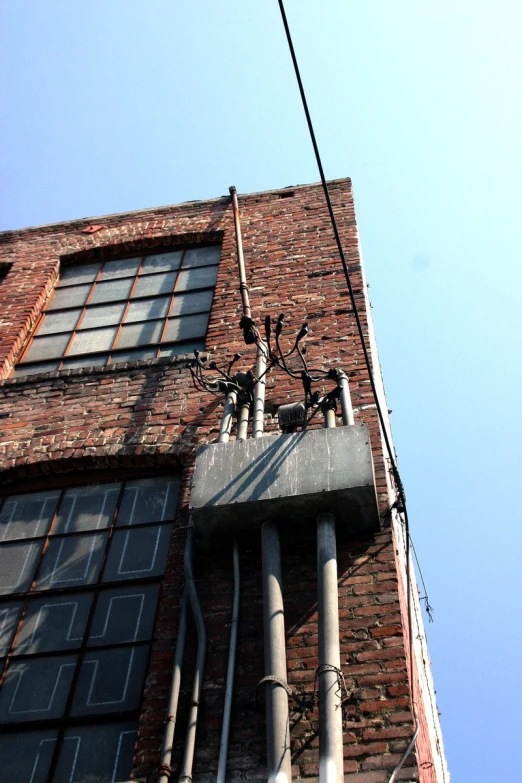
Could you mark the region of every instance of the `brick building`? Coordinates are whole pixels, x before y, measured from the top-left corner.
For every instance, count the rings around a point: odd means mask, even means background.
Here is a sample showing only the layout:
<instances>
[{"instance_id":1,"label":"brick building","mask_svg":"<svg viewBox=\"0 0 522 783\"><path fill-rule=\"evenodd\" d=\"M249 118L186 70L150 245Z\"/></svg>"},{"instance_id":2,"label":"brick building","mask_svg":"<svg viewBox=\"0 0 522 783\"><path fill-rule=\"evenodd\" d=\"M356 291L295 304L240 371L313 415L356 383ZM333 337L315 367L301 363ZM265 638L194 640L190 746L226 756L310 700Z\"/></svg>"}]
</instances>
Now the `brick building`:
<instances>
[{"instance_id":1,"label":"brick building","mask_svg":"<svg viewBox=\"0 0 522 783\"><path fill-rule=\"evenodd\" d=\"M217 387L212 361L225 370L236 352L242 353L232 372L255 370L256 345L246 345L238 324L242 316L233 210L230 197L7 232L0 236L0 440L0 588L2 765L9 783L157 780L215 781L218 770L234 598L233 539L237 541L240 571L239 619L226 781L285 780L283 766L290 759L292 779L317 780L327 738L320 741L320 707L318 695L328 674L338 681L334 720L342 732L344 779L360 783L387 783L402 760L396 780L448 781L416 586L411 589L411 625L408 617L404 532L353 313L320 186L314 185L240 196L241 227L252 316L260 331L266 315L286 314L280 347L289 352L304 321L309 325L306 358L313 368L342 369L348 375L356 429L369 434L373 464L371 486L377 514L371 524L356 524L342 505L352 494L337 498L338 644L340 666L320 659L317 533L308 516L328 495L274 512L281 555L288 693L264 659L262 517L264 505L252 490L256 477L240 470L234 480L256 505L236 513L233 533L206 507L196 530L193 569L206 635L206 659L199 705L191 704L198 642L194 613L189 608L177 713L166 722L180 619L185 583L184 554L196 450L223 434L223 404L228 387ZM377 385L386 412L360 254L350 180L329 183ZM276 365L267 373L262 438L236 441L237 422L223 458L228 465L239 448L280 444L281 406L303 401L302 364L295 352L287 361L295 378ZM283 694L288 711L279 772L267 773L266 709ZM189 771L185 743L190 710L198 712L193 767ZM205 389L186 366L197 349L209 386ZM304 436L323 438L322 410L318 410ZM313 385L321 398L337 388L337 382L325 377ZM343 772L322 769L321 780L340 780ZM171 755L163 735L176 725ZM199 469L200 490L206 491L206 466ZM322 468L319 463L304 471L305 480ZM275 480L282 474L286 457L279 457ZM303 438L288 425L286 438ZM337 434L344 421L336 408ZM415 747L403 758L416 731Z\"/></svg>"}]
</instances>

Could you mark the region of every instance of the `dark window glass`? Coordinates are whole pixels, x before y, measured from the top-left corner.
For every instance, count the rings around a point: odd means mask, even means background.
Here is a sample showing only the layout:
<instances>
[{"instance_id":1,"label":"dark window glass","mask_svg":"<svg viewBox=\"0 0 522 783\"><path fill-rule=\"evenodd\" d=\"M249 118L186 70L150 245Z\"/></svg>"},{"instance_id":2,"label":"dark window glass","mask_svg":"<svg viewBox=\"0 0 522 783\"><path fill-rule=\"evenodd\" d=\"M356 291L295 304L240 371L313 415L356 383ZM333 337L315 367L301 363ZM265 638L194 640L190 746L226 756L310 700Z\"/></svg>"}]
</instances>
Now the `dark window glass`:
<instances>
[{"instance_id":1,"label":"dark window glass","mask_svg":"<svg viewBox=\"0 0 522 783\"><path fill-rule=\"evenodd\" d=\"M17 375L90 366L186 353L203 348L218 270L220 245L212 245L65 268L41 319L37 331L15 371ZM128 350L148 346L146 353L135 354Z\"/></svg>"},{"instance_id":2,"label":"dark window glass","mask_svg":"<svg viewBox=\"0 0 522 783\"><path fill-rule=\"evenodd\" d=\"M126 782L130 775L139 713L161 581L163 577L179 491L179 476L158 476L147 478L13 495L0 499L0 588L0 655L4 678L0 690L0 724L12 727L0 737L2 773L6 780L36 783ZM111 723L99 723L103 716L111 717Z\"/></svg>"}]
</instances>

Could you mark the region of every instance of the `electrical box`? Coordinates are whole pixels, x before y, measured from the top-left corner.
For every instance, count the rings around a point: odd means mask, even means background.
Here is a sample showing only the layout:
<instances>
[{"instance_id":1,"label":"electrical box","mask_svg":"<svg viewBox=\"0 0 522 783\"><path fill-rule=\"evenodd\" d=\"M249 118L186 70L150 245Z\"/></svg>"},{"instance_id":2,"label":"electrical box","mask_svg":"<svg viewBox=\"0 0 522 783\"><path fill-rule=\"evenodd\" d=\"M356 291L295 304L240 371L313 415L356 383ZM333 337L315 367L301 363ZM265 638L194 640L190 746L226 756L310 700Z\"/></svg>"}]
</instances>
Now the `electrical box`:
<instances>
[{"instance_id":1,"label":"electrical box","mask_svg":"<svg viewBox=\"0 0 522 783\"><path fill-rule=\"evenodd\" d=\"M190 508L199 544L207 548L225 536L246 536L257 531L265 520L274 520L285 526L298 526L315 521L319 513L327 511L333 513L339 525L351 533L376 531L380 528L373 465L368 428L364 423L350 426L306 431L202 446L198 451L192 485Z\"/></svg>"}]
</instances>

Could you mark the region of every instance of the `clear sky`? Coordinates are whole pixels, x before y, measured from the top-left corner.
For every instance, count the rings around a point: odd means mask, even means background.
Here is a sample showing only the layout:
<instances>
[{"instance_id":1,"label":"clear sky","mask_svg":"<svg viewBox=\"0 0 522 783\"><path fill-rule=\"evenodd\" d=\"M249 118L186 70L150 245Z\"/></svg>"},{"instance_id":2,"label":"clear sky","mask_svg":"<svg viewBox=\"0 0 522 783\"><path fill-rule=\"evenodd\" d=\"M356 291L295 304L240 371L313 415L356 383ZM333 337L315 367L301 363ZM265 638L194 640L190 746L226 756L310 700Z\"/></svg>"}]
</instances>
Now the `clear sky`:
<instances>
[{"instance_id":1,"label":"clear sky","mask_svg":"<svg viewBox=\"0 0 522 783\"><path fill-rule=\"evenodd\" d=\"M435 623L427 629L452 783L514 781L519 767L521 610L520 391L522 385L520 308L522 232L520 194L522 178L521 11L520 0L287 0L287 11L328 178L352 177L383 371L414 537L435 612ZM242 193L319 180L275 0L149 0L145 3L132 0L3 0L0 5L2 229L12 228L219 196L233 183Z\"/></svg>"}]
</instances>

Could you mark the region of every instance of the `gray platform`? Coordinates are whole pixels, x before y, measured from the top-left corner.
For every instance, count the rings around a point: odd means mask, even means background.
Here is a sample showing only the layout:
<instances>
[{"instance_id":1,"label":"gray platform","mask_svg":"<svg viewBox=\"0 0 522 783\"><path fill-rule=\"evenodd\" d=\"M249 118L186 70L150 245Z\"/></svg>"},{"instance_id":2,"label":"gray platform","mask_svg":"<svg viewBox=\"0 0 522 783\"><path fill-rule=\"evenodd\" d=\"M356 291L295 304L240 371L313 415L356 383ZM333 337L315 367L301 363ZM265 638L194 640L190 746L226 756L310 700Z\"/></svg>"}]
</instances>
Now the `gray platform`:
<instances>
[{"instance_id":1,"label":"gray platform","mask_svg":"<svg viewBox=\"0 0 522 783\"><path fill-rule=\"evenodd\" d=\"M197 456L190 501L191 512L200 544L207 547L224 537L254 533L266 519L273 519L285 525L298 525L314 521L321 511L330 511L348 532L368 532L380 529L372 458L367 425L357 424L352 426L306 431L292 434L267 436L262 438L211 444L201 447Z\"/></svg>"}]
</instances>

